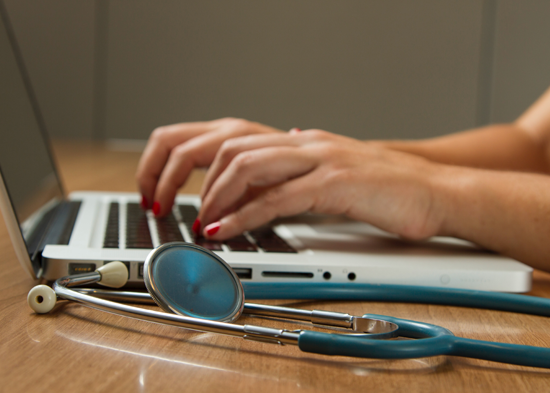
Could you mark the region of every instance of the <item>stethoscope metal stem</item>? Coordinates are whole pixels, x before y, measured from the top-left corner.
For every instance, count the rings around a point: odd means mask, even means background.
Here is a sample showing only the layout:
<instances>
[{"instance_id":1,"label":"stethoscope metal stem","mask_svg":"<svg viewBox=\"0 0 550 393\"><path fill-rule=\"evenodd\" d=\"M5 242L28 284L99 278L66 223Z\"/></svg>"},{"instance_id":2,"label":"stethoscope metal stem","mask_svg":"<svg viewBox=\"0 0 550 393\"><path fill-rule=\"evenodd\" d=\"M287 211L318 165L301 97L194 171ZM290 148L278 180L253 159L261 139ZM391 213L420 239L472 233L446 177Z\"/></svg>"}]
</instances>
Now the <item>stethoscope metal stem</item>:
<instances>
[{"instance_id":1,"label":"stethoscope metal stem","mask_svg":"<svg viewBox=\"0 0 550 393\"><path fill-rule=\"evenodd\" d=\"M344 328L353 330L358 333L376 334L378 338L389 338L393 336L397 326L387 321L353 316L349 314L328 311L314 310L308 310L252 303L244 303L243 313L258 316L306 321L319 326ZM98 298L120 302L152 304L156 304L149 293L139 292L119 291L85 288L78 288L73 291L92 296Z\"/></svg>"},{"instance_id":2,"label":"stethoscope metal stem","mask_svg":"<svg viewBox=\"0 0 550 393\"><path fill-rule=\"evenodd\" d=\"M66 277L55 282L53 288L56 294L61 298L82 303L96 309L128 317L200 331L230 335L252 340L280 344L298 345L298 339L300 332L261 327L252 325L239 325L189 317L150 310L126 305L88 295L68 288L78 283L90 284L100 279L100 273L95 272L87 274Z\"/></svg>"}]
</instances>

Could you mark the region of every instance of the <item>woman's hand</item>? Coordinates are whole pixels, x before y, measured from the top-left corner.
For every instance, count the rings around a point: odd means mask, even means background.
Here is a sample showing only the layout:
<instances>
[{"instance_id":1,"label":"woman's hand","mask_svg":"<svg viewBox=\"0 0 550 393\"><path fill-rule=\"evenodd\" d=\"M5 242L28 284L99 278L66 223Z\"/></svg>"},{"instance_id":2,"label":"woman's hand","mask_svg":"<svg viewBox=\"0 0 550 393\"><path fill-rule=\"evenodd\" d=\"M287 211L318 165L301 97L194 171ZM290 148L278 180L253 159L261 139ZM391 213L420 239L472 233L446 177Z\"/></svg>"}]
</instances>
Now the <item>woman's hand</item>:
<instances>
[{"instance_id":1,"label":"woman's hand","mask_svg":"<svg viewBox=\"0 0 550 393\"><path fill-rule=\"evenodd\" d=\"M206 167L211 164L218 150L224 141L237 137L254 134L269 134L282 133L282 131L261 124L239 119L227 118L206 122L182 123L158 128L152 133L138 166L136 177L142 197L142 208L152 208L155 215L162 216L170 211L177 191L186 181L193 168L198 167Z\"/></svg>"},{"instance_id":2,"label":"woman's hand","mask_svg":"<svg viewBox=\"0 0 550 393\"><path fill-rule=\"evenodd\" d=\"M443 222L442 206L433 193L438 180L444 176L445 166L432 163L420 157L385 149L375 143L365 142L317 130L283 134L251 135L227 140L220 148L207 174L202 192L203 202L199 217L204 236L216 239L225 239L262 225L275 218L307 212L331 214L345 214L351 218L371 223L380 228L407 238L418 239L429 237L439 232Z\"/></svg>"}]
</instances>

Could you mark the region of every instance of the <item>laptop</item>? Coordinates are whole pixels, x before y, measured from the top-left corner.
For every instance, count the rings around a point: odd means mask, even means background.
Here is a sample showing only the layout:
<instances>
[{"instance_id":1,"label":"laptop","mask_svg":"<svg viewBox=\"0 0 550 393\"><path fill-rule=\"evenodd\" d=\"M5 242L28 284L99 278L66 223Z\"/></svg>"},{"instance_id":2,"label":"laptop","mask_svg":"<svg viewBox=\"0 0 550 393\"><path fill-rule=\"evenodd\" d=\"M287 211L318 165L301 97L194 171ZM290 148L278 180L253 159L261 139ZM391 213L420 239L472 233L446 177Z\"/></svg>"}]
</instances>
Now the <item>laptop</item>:
<instances>
[{"instance_id":1,"label":"laptop","mask_svg":"<svg viewBox=\"0 0 550 393\"><path fill-rule=\"evenodd\" d=\"M136 193L76 192L65 196L54 162L43 120L4 8L1 3L0 38L0 205L16 254L22 266L33 278L51 281L66 275L88 272L112 261L122 261L129 269L129 286L143 286L143 263L150 250L163 243L175 241L194 242L215 252L230 264L242 281L257 283L370 283L418 285L512 292L530 291L532 269L522 263L481 249L472 243L452 238L435 238L422 242L405 241L366 224L339 217L306 214L277 221L224 242L216 242L194 237L190 228L200 208L200 198L195 195L178 195L172 213L167 217L159 220L139 207L140 196Z\"/></svg>"}]
</instances>

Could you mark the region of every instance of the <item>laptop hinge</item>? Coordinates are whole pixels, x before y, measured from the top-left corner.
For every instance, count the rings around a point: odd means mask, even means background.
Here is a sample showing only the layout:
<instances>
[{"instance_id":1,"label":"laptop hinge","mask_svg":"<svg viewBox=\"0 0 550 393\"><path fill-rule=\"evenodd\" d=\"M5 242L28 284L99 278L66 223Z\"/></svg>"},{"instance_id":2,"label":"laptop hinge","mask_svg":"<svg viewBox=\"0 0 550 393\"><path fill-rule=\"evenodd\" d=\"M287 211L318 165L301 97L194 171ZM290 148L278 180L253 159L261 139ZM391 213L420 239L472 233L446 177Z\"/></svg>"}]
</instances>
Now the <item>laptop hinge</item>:
<instances>
[{"instance_id":1,"label":"laptop hinge","mask_svg":"<svg viewBox=\"0 0 550 393\"><path fill-rule=\"evenodd\" d=\"M40 277L45 267L43 263L42 252L47 244L51 244L64 245L68 244L78 215L79 209L81 205L81 201L62 201L44 216L31 236L29 242L29 252L33 267L37 277ZM43 236L34 235L34 233L41 233Z\"/></svg>"}]
</instances>

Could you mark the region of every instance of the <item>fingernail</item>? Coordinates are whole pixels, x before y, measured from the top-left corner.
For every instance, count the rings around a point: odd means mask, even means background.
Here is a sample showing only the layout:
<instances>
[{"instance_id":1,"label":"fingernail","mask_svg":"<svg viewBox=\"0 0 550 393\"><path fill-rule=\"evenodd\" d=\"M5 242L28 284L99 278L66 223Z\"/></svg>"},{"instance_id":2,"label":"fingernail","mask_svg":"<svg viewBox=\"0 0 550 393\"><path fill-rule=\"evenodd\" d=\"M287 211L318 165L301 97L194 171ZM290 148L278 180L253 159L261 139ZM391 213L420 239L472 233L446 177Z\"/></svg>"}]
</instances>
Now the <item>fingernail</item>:
<instances>
[{"instance_id":1,"label":"fingernail","mask_svg":"<svg viewBox=\"0 0 550 393\"><path fill-rule=\"evenodd\" d=\"M160 204L158 201L156 201L153 203L152 210L154 215L157 216L160 212L161 209Z\"/></svg>"},{"instance_id":2,"label":"fingernail","mask_svg":"<svg viewBox=\"0 0 550 393\"><path fill-rule=\"evenodd\" d=\"M197 218L194 222L192 226L192 230L195 235L199 235L201 226L200 220Z\"/></svg>"},{"instance_id":3,"label":"fingernail","mask_svg":"<svg viewBox=\"0 0 550 393\"><path fill-rule=\"evenodd\" d=\"M213 223L206 226L205 230L208 236L212 236L216 234L219 231L221 224L218 220L218 222Z\"/></svg>"},{"instance_id":4,"label":"fingernail","mask_svg":"<svg viewBox=\"0 0 550 393\"><path fill-rule=\"evenodd\" d=\"M146 198L142 194L141 205L142 209L146 210L148 206L148 203Z\"/></svg>"},{"instance_id":5,"label":"fingernail","mask_svg":"<svg viewBox=\"0 0 550 393\"><path fill-rule=\"evenodd\" d=\"M294 127L296 128L292 128L290 131L290 134L295 134L300 132L301 130L300 128Z\"/></svg>"}]
</instances>

